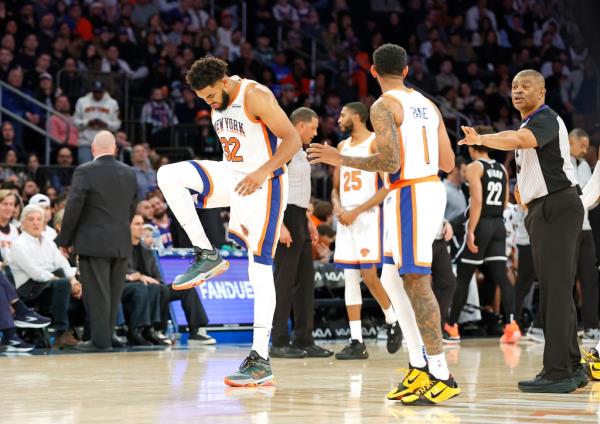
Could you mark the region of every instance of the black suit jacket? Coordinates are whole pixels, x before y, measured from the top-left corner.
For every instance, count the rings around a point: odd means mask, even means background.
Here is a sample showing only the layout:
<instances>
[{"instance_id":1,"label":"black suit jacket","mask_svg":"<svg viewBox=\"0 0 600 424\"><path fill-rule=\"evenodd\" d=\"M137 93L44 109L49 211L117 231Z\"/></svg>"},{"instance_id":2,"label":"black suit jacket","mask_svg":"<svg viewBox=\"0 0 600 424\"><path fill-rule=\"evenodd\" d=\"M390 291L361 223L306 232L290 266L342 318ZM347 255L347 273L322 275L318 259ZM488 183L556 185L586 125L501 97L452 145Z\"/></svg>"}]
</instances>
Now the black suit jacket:
<instances>
[{"instance_id":1,"label":"black suit jacket","mask_svg":"<svg viewBox=\"0 0 600 424\"><path fill-rule=\"evenodd\" d=\"M135 173L130 167L118 161L110 155L100 157L93 161L77 167L74 173L64 215L59 241L60 246L73 246L77 253L84 256L111 258L129 258L131 254L131 248L130 222L135 212L137 197L137 185Z\"/></svg>"}]
</instances>

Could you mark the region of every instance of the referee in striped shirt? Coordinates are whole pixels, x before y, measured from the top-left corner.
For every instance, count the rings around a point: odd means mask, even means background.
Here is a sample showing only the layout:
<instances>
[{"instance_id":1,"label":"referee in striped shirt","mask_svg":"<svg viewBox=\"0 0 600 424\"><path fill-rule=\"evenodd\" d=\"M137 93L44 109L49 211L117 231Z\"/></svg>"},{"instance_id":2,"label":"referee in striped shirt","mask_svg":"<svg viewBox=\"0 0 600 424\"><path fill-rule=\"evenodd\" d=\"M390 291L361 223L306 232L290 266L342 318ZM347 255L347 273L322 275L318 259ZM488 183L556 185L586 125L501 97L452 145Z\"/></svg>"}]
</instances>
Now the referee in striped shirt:
<instances>
[{"instance_id":1,"label":"referee in striped shirt","mask_svg":"<svg viewBox=\"0 0 600 424\"><path fill-rule=\"evenodd\" d=\"M582 226L584 213L583 206L579 197L580 191L570 157L568 133L563 121L557 113L545 105L545 80L539 72L532 70L523 70L516 75L512 83L512 103L521 114L522 122L519 130L480 135L471 127L462 127L466 137L458 143L464 145L483 145L500 150L516 150L517 182L520 201L529 211L525 224L530 237L534 263L540 286L540 311L545 340L542 371L533 379L519 382L518 387L522 392L567 393L587 384L587 378L580 364L580 354L577 338L577 319L573 293L577 263L577 248Z\"/></svg>"},{"instance_id":2,"label":"referee in striped shirt","mask_svg":"<svg viewBox=\"0 0 600 424\"><path fill-rule=\"evenodd\" d=\"M314 343L312 333L314 325L314 272L311 243L318 240L318 232L306 215L311 196L311 168L305 151L301 148L293 157L287 166L289 185L287 206L284 215L279 245L274 259L274 273L276 296L276 307L273 320L272 345L269 353L271 357L286 358L317 357L327 357L333 355L332 351L322 348ZM292 112L290 119L299 134L303 144L308 145L316 135L319 121L316 113L309 108L301 107ZM291 308L293 310L294 326L291 342L288 332L288 323Z\"/></svg>"}]
</instances>

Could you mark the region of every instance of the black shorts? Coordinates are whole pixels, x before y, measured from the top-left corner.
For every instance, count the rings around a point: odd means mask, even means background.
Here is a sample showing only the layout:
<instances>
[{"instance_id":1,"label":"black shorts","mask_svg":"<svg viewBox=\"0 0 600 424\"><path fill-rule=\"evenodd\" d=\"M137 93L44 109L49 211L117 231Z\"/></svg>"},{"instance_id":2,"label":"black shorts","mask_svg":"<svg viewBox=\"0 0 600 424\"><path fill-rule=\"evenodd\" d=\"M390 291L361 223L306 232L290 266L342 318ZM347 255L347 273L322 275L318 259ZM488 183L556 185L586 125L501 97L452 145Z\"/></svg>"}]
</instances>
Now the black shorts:
<instances>
[{"instance_id":1,"label":"black shorts","mask_svg":"<svg viewBox=\"0 0 600 424\"><path fill-rule=\"evenodd\" d=\"M502 217L484 217L480 219L475 231L475 243L478 247L478 254L473 254L466 245L466 235L457 257L461 262L469 264L480 265L485 262L494 261L506 261L506 231Z\"/></svg>"}]
</instances>

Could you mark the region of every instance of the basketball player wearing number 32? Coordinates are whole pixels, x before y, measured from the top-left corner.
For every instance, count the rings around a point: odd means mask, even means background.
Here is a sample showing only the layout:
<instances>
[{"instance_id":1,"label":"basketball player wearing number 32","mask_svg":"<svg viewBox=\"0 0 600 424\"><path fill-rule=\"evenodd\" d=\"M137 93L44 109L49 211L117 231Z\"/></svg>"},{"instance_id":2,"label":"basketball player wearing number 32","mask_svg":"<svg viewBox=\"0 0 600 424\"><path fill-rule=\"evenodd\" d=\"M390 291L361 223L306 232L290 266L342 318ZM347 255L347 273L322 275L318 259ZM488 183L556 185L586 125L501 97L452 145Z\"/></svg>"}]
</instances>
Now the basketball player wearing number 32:
<instances>
[{"instance_id":1,"label":"basketball player wearing number 32","mask_svg":"<svg viewBox=\"0 0 600 424\"><path fill-rule=\"evenodd\" d=\"M460 391L449 372L443 350L439 307L431 287L432 244L443 219L446 197L444 187L437 176L439 169L449 172L454 166L454 154L441 116L434 104L418 92L405 87L404 79L408 72L406 51L402 47L385 43L374 52L371 73L377 80L384 94L371 106L370 115L375 134L375 153L364 157L354 157L343 155L331 146L312 144L308 151L312 163L325 163L335 166L345 166L370 171L388 172L391 190L384 202L385 248L389 249L403 279L404 288L412 306L427 355L427 362L420 358L421 365L410 363L407 376L393 393L388 394L388 399L399 400L406 405L427 405L438 404L458 395ZM403 310L400 296L388 292L395 311ZM402 328L409 344L408 335Z\"/></svg>"},{"instance_id":2,"label":"basketball player wearing number 32","mask_svg":"<svg viewBox=\"0 0 600 424\"><path fill-rule=\"evenodd\" d=\"M285 165L301 147L299 135L269 89L253 81L227 75L227 64L218 58L206 57L195 61L185 78L196 94L210 105L212 122L223 148L223 161L191 160L163 166L158 171L158 184L169 206L193 243L196 256L190 268L173 282L173 287L179 290L191 288L227 270L229 265L208 240L194 208L208 208L230 207L229 237L248 250L248 275L254 294L254 317L252 350L237 371L225 378L225 383L232 386L252 386L273 384L273 376L268 355L268 345L276 299L272 266L287 199L287 177Z\"/></svg>"}]
</instances>

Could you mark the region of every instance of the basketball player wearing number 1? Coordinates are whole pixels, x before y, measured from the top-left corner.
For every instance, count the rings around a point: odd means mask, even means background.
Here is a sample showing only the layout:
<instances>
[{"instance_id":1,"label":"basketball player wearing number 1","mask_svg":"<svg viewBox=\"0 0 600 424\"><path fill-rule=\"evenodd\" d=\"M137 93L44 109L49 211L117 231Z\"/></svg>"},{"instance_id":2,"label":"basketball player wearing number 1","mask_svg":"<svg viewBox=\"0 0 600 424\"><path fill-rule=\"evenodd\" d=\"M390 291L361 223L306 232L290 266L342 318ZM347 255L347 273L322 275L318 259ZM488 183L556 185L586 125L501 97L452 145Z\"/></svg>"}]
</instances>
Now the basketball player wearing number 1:
<instances>
[{"instance_id":1,"label":"basketball player wearing number 1","mask_svg":"<svg viewBox=\"0 0 600 424\"><path fill-rule=\"evenodd\" d=\"M376 137L376 153L366 157L352 157L343 155L333 147L313 143L309 149L309 157L313 163L325 163L335 166L346 166L369 171L390 172L391 190L384 202L384 218L386 229L386 246L391 248L394 262L403 278L404 288L412 306L427 355L427 364L421 357L422 365L411 364L408 374L393 393L388 394L388 398L399 400L405 405L432 405L439 404L458 395L460 391L448 369L443 350L439 307L431 287L431 271L432 245L437 232L443 221L446 198L444 188L437 175L439 168L447 172L454 168L454 156L444 124L438 109L429 100L419 93L404 86L404 79L408 71L406 51L402 47L385 43L374 52L371 72L381 87L383 94L371 107L370 116ZM395 310L403 310L398 297L388 293Z\"/></svg>"},{"instance_id":2,"label":"basketball player wearing number 1","mask_svg":"<svg viewBox=\"0 0 600 424\"><path fill-rule=\"evenodd\" d=\"M212 122L223 148L223 161L188 161L162 166L157 173L158 183L169 205L194 245L196 256L190 268L173 282L174 289L187 289L200 284L206 279L224 272L229 266L208 240L196 213L195 207L206 208L230 207L229 237L248 250L248 275L254 294L253 344L250 354L235 373L225 378L225 383L231 386L251 386L272 384L273 376L268 356L268 346L276 299L272 266L287 199L287 177L285 165L301 147L299 135L269 89L251 80L227 76L227 64L218 58L206 57L195 62L185 78L197 95L210 105Z\"/></svg>"}]
</instances>

